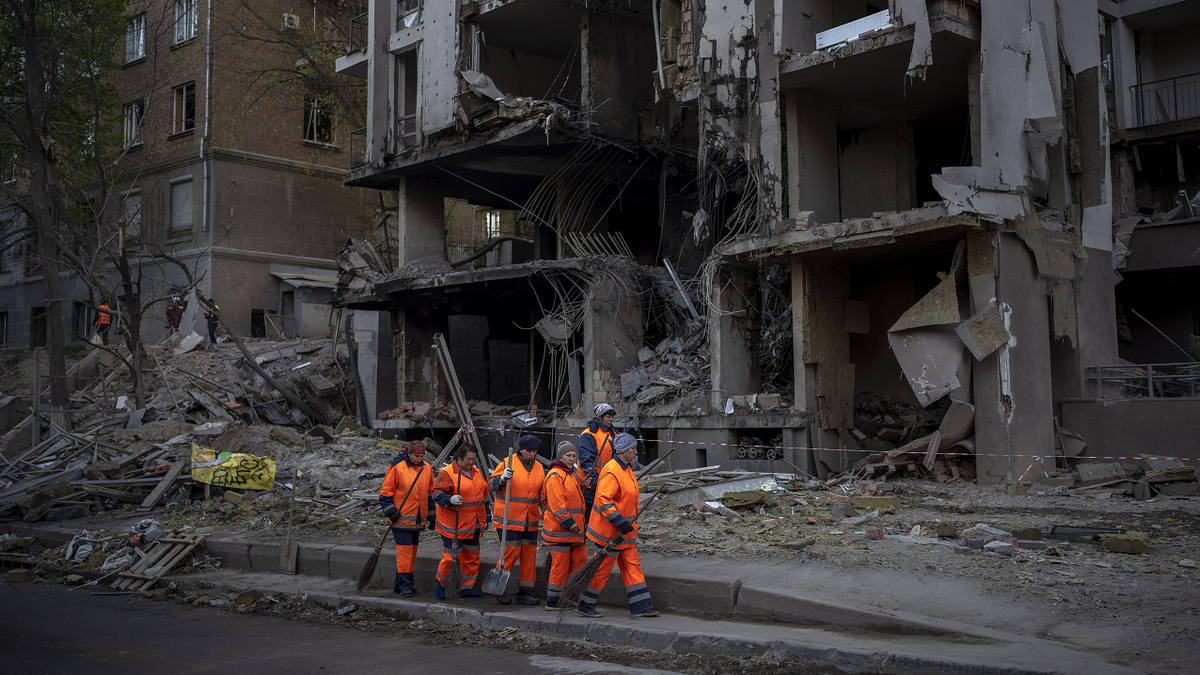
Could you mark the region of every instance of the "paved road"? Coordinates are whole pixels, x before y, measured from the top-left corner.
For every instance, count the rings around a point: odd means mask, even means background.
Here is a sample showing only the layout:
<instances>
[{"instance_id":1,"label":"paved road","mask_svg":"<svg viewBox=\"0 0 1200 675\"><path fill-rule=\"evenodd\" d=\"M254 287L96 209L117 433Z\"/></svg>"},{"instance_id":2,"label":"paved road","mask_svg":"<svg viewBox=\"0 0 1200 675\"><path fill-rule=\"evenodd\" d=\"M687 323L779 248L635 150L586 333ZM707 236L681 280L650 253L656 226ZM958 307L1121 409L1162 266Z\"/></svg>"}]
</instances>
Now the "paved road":
<instances>
[{"instance_id":1,"label":"paved road","mask_svg":"<svg viewBox=\"0 0 1200 675\"><path fill-rule=\"evenodd\" d=\"M672 675L663 671L636 669L616 665L480 648L446 648L425 646L411 640L329 626L159 602L132 601L126 596L93 596L85 589L71 591L61 586L49 584L0 584L0 675L176 675L208 673L270 675L371 675L375 673L441 673L448 675Z\"/></svg>"}]
</instances>

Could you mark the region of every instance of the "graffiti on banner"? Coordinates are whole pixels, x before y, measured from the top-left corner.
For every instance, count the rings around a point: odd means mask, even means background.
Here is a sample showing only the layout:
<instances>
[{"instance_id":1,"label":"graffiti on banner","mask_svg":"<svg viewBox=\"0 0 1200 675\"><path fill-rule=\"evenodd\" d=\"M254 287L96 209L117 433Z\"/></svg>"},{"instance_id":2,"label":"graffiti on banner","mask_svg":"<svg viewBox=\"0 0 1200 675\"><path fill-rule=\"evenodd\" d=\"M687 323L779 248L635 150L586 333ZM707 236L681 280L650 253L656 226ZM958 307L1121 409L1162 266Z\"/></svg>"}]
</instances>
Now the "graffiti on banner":
<instances>
[{"instance_id":1,"label":"graffiti on banner","mask_svg":"<svg viewBox=\"0 0 1200 675\"><path fill-rule=\"evenodd\" d=\"M242 453L218 452L213 449L191 443L192 455L192 477L195 481L221 487L241 489L266 490L272 489L274 485L276 462L273 457L260 457Z\"/></svg>"}]
</instances>

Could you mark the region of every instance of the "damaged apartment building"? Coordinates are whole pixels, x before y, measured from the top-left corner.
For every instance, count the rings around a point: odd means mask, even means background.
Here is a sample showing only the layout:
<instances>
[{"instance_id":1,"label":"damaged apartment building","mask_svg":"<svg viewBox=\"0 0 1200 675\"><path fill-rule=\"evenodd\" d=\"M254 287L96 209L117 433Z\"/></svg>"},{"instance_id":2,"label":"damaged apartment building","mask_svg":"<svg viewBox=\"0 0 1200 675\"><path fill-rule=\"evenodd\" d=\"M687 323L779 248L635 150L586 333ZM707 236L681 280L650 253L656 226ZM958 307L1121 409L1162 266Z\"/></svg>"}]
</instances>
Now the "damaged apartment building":
<instances>
[{"instance_id":1,"label":"damaged apartment building","mask_svg":"<svg viewBox=\"0 0 1200 675\"><path fill-rule=\"evenodd\" d=\"M367 80L369 116L352 147L346 185L398 192L391 233L377 242L352 242L341 256L337 301L353 309L366 409L376 428L446 440L459 425L448 404L448 378L434 353L435 334L443 336L487 451L502 451L511 427L577 434L598 401L617 408L617 424L639 433L651 458L674 444L673 468L718 465L825 476L848 468L867 453L900 449L969 458L979 482L1030 480L1053 472L1064 456L1186 452L1184 421L1198 412L1188 346L1197 330L1195 202L1198 64L1184 37L1200 25L1200 3L1090 0L847 0L783 0L722 4L692 0L369 0L338 70ZM1164 118L1161 100L1179 102Z\"/></svg>"}]
</instances>

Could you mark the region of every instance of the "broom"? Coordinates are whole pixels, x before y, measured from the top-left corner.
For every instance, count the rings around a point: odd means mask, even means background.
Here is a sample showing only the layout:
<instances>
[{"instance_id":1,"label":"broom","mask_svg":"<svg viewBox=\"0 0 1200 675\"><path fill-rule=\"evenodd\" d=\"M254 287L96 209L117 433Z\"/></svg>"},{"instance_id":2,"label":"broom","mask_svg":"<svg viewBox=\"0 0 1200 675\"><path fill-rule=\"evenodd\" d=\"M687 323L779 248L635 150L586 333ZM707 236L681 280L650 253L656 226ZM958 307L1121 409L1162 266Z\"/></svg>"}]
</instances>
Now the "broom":
<instances>
[{"instance_id":1,"label":"broom","mask_svg":"<svg viewBox=\"0 0 1200 675\"><path fill-rule=\"evenodd\" d=\"M569 608L573 608L582 594L588 587L590 580L594 577L604 560L624 539L624 535L618 532L603 549L598 550L587 562L569 576L564 583L559 599L559 614L558 621L562 620L563 613ZM665 482L654 494L650 501L634 518L632 522L636 523L641 516L652 506L659 495L666 487Z\"/></svg>"},{"instance_id":2,"label":"broom","mask_svg":"<svg viewBox=\"0 0 1200 675\"><path fill-rule=\"evenodd\" d=\"M446 596L451 598L460 596L461 590L461 571L458 562L458 556L461 545L458 536L459 516L460 512L459 507L455 507L455 529L453 542L451 548L451 567L448 573L447 580L445 587ZM456 494L461 494L461 470L457 478L456 489Z\"/></svg>"},{"instance_id":3,"label":"broom","mask_svg":"<svg viewBox=\"0 0 1200 675\"><path fill-rule=\"evenodd\" d=\"M362 591L368 584L377 566L383 546L391 532L391 527L396 521L389 520L389 525L385 530L384 534L379 543L360 571L357 581L356 591ZM426 465L423 463L419 469L403 499L397 513L402 513L402 510Z\"/></svg>"}]
</instances>

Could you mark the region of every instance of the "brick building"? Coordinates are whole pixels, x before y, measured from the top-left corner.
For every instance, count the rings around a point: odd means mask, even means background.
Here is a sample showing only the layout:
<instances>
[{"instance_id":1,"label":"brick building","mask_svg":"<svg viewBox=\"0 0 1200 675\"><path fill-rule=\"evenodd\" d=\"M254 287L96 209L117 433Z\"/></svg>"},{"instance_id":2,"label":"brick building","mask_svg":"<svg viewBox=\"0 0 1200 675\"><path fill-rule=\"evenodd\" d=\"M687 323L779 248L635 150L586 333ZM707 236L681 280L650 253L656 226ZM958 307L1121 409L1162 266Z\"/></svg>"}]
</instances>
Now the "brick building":
<instances>
[{"instance_id":1,"label":"brick building","mask_svg":"<svg viewBox=\"0 0 1200 675\"><path fill-rule=\"evenodd\" d=\"M317 336L329 332L328 302L335 275L334 254L349 235L369 229L376 195L342 185L351 122L320 92L306 89L297 75L297 55L273 39L288 31L336 48L336 22L324 18L313 3L244 3L239 0L180 0L169 2L131 2L128 6L129 24L117 55L122 67L111 75L123 104L124 153L118 186L128 239L158 246L192 265L203 278L199 289L218 303L230 327L244 336L275 335L275 326L288 335ZM47 311L37 267L15 247L0 262L0 312L8 347L22 348L45 343L43 313ZM120 298L92 299L78 280L66 280L74 304L63 303L73 338L87 339L93 302L120 303ZM147 318L142 332L154 342L165 330L165 303ZM181 329L205 332L197 303L190 302ZM170 284L185 285L183 275L169 264L161 267Z\"/></svg>"}]
</instances>

